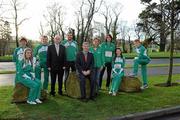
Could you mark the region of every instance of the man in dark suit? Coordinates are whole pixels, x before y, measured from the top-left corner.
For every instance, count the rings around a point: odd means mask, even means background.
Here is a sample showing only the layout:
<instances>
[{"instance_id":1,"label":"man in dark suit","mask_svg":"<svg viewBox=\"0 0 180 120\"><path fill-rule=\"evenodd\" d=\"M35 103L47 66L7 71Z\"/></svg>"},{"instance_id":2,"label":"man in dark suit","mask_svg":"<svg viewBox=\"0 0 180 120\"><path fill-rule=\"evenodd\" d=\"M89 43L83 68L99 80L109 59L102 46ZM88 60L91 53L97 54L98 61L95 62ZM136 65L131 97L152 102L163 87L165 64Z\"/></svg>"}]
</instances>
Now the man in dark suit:
<instances>
[{"instance_id":1,"label":"man in dark suit","mask_svg":"<svg viewBox=\"0 0 180 120\"><path fill-rule=\"evenodd\" d=\"M62 91L63 74L64 72L63 67L64 69L66 59L65 48L64 46L60 44L60 36L58 35L57 34L54 38L54 44L53 44L49 46L48 45L47 56L47 65L49 72L50 70L51 76L51 90L50 95L55 96L55 89L56 77L58 74L58 94L61 95L63 94Z\"/></svg>"},{"instance_id":2,"label":"man in dark suit","mask_svg":"<svg viewBox=\"0 0 180 120\"><path fill-rule=\"evenodd\" d=\"M86 82L86 78L90 79L90 82L91 82L94 80L91 80L92 76L92 71L94 63L94 61L93 54L89 52L89 44L88 42L84 42L82 46L83 50L84 51L82 51L77 54L76 63L76 67L79 75L80 81L81 94L81 98L83 101L87 101L86 94L86 86L85 88ZM90 97L90 99L93 99L93 89L91 88L95 87L91 85L94 85L93 83L90 83L91 84Z\"/></svg>"}]
</instances>

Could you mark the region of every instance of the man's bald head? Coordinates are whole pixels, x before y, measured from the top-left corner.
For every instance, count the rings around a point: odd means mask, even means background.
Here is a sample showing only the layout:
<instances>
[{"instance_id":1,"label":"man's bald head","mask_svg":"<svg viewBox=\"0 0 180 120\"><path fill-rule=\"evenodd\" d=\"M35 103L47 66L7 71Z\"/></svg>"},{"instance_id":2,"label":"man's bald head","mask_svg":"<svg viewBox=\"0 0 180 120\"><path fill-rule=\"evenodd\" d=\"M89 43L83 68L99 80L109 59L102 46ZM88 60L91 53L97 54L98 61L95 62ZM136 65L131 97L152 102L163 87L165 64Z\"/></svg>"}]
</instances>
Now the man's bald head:
<instances>
[{"instance_id":1,"label":"man's bald head","mask_svg":"<svg viewBox=\"0 0 180 120\"><path fill-rule=\"evenodd\" d=\"M59 43L61 40L61 36L59 35L55 35L54 39L54 43L59 44Z\"/></svg>"}]
</instances>

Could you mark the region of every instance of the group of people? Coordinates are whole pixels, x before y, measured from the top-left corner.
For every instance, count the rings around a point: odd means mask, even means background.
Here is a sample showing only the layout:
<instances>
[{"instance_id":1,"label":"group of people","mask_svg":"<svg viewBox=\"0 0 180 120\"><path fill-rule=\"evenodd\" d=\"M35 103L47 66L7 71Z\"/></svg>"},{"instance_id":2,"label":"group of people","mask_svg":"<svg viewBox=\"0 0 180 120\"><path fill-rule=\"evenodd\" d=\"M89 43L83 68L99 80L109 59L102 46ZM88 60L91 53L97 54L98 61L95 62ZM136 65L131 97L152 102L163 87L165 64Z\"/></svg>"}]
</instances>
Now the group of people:
<instances>
[{"instance_id":1,"label":"group of people","mask_svg":"<svg viewBox=\"0 0 180 120\"><path fill-rule=\"evenodd\" d=\"M27 101L28 104L35 104L42 103L40 97L41 89L48 90L49 76L49 72L51 79L51 86L50 95L55 97L56 93L55 91L56 77L58 80L58 94L63 96L63 75L64 77L64 87L66 92L66 82L71 71L72 72L76 72L79 78L80 83L81 97L81 101L86 101L89 99L94 100L102 86L102 81L105 70L107 71L106 87L111 95L116 96L120 86L122 78L124 75L125 59L120 48L116 48L112 40L112 36L109 34L106 36L105 41L100 44L100 40L97 38L92 39L92 44L85 42L82 43L82 51L79 51L77 42L73 38L72 33L67 33L67 40L61 40L61 36L57 35L54 37L53 44L49 45L48 38L47 36L41 36L41 44L39 45L32 52L32 49L27 47L27 38L20 38L20 47L16 48L13 55L13 60L16 65L16 72L15 83L20 83L24 85L30 89ZM133 42L136 47L137 57L135 57L134 62L133 72L130 76L137 76L139 63L142 68L142 74L143 82L142 89L148 88L147 76L146 65L149 63L150 59L147 55L147 51L145 47L141 43L139 39L138 39ZM87 98L86 91L86 81L88 78L90 81L90 96L91 97ZM41 72L43 68L44 74L44 81L42 85L41 78Z\"/></svg>"}]
</instances>

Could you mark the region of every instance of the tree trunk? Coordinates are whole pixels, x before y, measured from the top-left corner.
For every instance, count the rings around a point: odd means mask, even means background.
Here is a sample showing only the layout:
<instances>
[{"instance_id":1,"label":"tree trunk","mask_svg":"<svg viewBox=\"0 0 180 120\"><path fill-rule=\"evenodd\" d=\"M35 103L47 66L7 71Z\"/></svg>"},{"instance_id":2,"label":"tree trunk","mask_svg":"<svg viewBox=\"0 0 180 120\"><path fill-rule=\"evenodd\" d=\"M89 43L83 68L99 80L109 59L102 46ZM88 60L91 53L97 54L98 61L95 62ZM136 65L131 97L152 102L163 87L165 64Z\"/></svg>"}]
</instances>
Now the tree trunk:
<instances>
[{"instance_id":1,"label":"tree trunk","mask_svg":"<svg viewBox=\"0 0 180 120\"><path fill-rule=\"evenodd\" d=\"M122 45L123 53L127 53L125 46L125 39L122 39Z\"/></svg>"},{"instance_id":2,"label":"tree trunk","mask_svg":"<svg viewBox=\"0 0 180 120\"><path fill-rule=\"evenodd\" d=\"M16 39L16 46L19 47L18 36L18 26L17 19L18 15L17 14L17 9L15 4L14 8L15 12L15 27Z\"/></svg>"},{"instance_id":3,"label":"tree trunk","mask_svg":"<svg viewBox=\"0 0 180 120\"><path fill-rule=\"evenodd\" d=\"M167 82L167 86L171 86L172 77L173 63L173 59L174 45L174 0L172 0L172 1L171 5L172 3L171 10L172 8L171 15L171 39L170 54L170 58L169 73Z\"/></svg>"},{"instance_id":4,"label":"tree trunk","mask_svg":"<svg viewBox=\"0 0 180 120\"><path fill-rule=\"evenodd\" d=\"M165 51L166 39L165 34L164 36L163 30L160 34L160 50L158 51L163 52Z\"/></svg>"},{"instance_id":5,"label":"tree trunk","mask_svg":"<svg viewBox=\"0 0 180 120\"><path fill-rule=\"evenodd\" d=\"M18 27L19 26L15 25L16 26L15 30L16 28L16 46L19 47L18 36Z\"/></svg>"},{"instance_id":6,"label":"tree trunk","mask_svg":"<svg viewBox=\"0 0 180 120\"><path fill-rule=\"evenodd\" d=\"M130 35L128 40L129 42L129 47L130 51L128 52L132 53L133 47L132 49L132 44L130 39Z\"/></svg>"}]
</instances>

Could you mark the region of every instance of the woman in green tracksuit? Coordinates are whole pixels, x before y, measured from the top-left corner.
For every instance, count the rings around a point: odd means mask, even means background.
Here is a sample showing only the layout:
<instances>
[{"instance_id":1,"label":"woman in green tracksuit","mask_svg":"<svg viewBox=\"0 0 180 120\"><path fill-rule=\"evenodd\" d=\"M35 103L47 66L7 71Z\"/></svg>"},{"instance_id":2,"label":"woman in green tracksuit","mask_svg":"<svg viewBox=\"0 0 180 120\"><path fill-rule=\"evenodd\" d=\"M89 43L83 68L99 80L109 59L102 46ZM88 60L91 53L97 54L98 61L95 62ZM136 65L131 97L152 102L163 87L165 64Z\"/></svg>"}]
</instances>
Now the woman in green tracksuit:
<instances>
[{"instance_id":1,"label":"woman in green tracksuit","mask_svg":"<svg viewBox=\"0 0 180 120\"><path fill-rule=\"evenodd\" d=\"M35 77L40 80L41 80L41 70L43 67L44 75L43 89L47 90L48 88L49 75L49 71L46 64L47 62L47 55L48 41L48 37L46 36L42 36L41 39L41 44L36 47L34 51L34 57L36 57L37 65L36 63L35 70Z\"/></svg>"},{"instance_id":2,"label":"woman in green tracksuit","mask_svg":"<svg viewBox=\"0 0 180 120\"><path fill-rule=\"evenodd\" d=\"M27 46L26 47L27 43L27 39L23 37L24 38L21 38L19 42L20 42L20 47L16 48L13 54L13 62L15 62L16 70L15 83L16 85L17 77L17 72L18 62L22 60L23 58L23 54L24 50Z\"/></svg>"},{"instance_id":3,"label":"woman in green tracksuit","mask_svg":"<svg viewBox=\"0 0 180 120\"><path fill-rule=\"evenodd\" d=\"M93 74L92 77L93 77L91 83L94 90L93 93L95 93L91 96L95 96L96 93L97 95L99 88L99 82L100 70L101 70L104 63L104 57L102 52L102 48L99 46L100 42L101 41L97 38L95 38L92 43L93 43L93 47L92 45L89 49L92 54L93 52L94 60Z\"/></svg>"},{"instance_id":4,"label":"woman in green tracksuit","mask_svg":"<svg viewBox=\"0 0 180 120\"><path fill-rule=\"evenodd\" d=\"M133 70L133 74L131 75L136 76L137 76L138 70L138 66L141 65L141 70L143 82L143 84L141 88L141 89L145 89L148 88L147 73L147 65L150 61L150 59L147 55L147 51L146 49L141 43L139 39L137 39L134 41L134 46L135 44L136 48L137 57L135 57L134 62Z\"/></svg>"},{"instance_id":5,"label":"woman in green tracksuit","mask_svg":"<svg viewBox=\"0 0 180 120\"><path fill-rule=\"evenodd\" d=\"M17 76L18 80L17 78L17 83L20 83L24 85L29 88L29 94L27 99L27 103L29 104L33 104L42 103L39 99L40 97L41 87L41 83L39 79L38 81L38 79L34 77L33 68L33 63L32 50L30 48L26 48L24 51L24 55L22 60L18 63Z\"/></svg>"},{"instance_id":6,"label":"woman in green tracksuit","mask_svg":"<svg viewBox=\"0 0 180 120\"><path fill-rule=\"evenodd\" d=\"M122 78L124 75L125 57L124 59L122 53L122 52L120 48L116 48L115 52L116 54L113 62L112 69L112 83L110 89L109 94L113 94L111 95L116 96L117 93L119 89L122 79Z\"/></svg>"},{"instance_id":7,"label":"woman in green tracksuit","mask_svg":"<svg viewBox=\"0 0 180 120\"><path fill-rule=\"evenodd\" d=\"M114 56L115 46L113 42L112 41L112 37L109 33L106 37L106 41L101 44L101 46L104 58L104 66L102 70L101 69L100 78L99 86L101 89L102 81L105 69L107 68L107 75L106 88L109 89L110 82L111 76L112 65L112 61Z\"/></svg>"}]
</instances>

